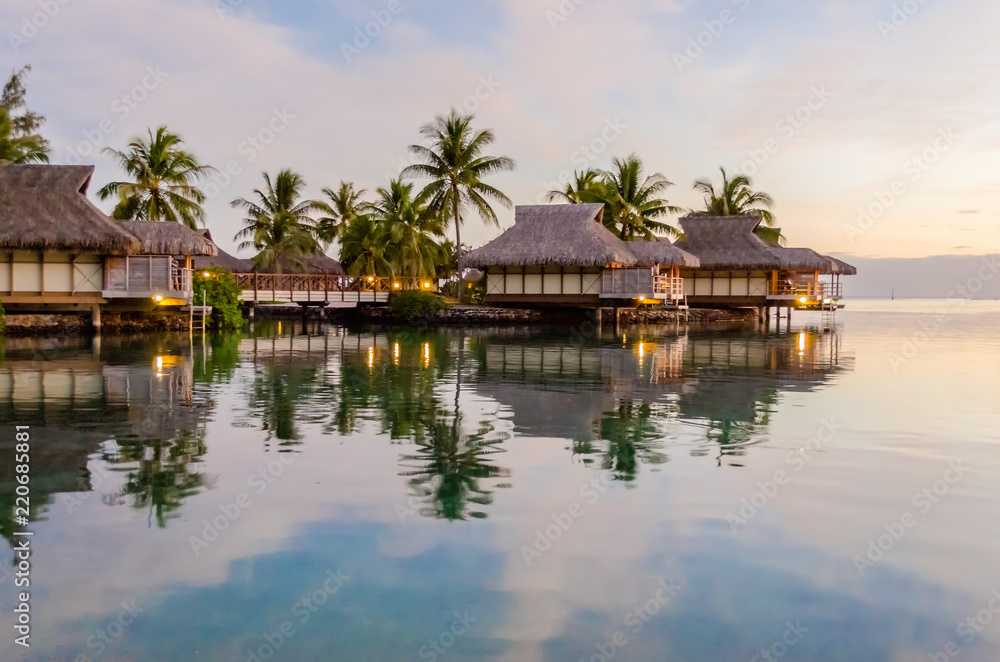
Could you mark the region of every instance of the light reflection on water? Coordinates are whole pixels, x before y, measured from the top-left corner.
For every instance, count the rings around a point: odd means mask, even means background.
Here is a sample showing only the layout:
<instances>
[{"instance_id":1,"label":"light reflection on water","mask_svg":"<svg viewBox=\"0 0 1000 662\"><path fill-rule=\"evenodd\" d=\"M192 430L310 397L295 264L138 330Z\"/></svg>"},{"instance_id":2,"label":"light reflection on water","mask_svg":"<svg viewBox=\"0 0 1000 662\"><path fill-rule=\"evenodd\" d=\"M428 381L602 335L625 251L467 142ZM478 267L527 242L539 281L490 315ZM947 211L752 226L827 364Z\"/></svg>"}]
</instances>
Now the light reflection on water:
<instances>
[{"instance_id":1,"label":"light reflection on water","mask_svg":"<svg viewBox=\"0 0 1000 662\"><path fill-rule=\"evenodd\" d=\"M430 659L429 651L446 660L590 660L620 633L627 641L621 659L748 659L781 638L790 620L808 628L787 659L921 661L955 638L957 622L983 608L1000 581L994 568L999 542L996 444L998 367L997 306L977 301L974 320L949 323L901 366L887 360L939 303L898 310L867 302L841 313L839 333L821 333L808 313L791 334L633 329L599 338L549 330L352 331L336 328L260 327L252 337L105 339L101 341L8 340L0 370L0 414L6 424L32 426L35 659L94 657L99 634L131 600L146 611L102 652L106 658L245 660L275 644L283 622L293 628L271 659ZM974 468L925 514L910 497L936 481L955 457ZM856 559L908 509L920 517L863 575ZM1000 622L961 645L964 660L993 660L1000 645ZM0 472L0 533L12 540L13 473L5 461ZM302 603L338 568L349 578L320 604ZM648 602L664 576L681 586L666 606ZM446 636L457 611L475 619L458 637ZM0 606L13 608L13 582L0 575ZM21 651L3 641L0 659L22 659ZM625 616L648 603L657 607L638 622ZM0 453L12 454L12 440L0 440Z\"/></svg>"}]
</instances>

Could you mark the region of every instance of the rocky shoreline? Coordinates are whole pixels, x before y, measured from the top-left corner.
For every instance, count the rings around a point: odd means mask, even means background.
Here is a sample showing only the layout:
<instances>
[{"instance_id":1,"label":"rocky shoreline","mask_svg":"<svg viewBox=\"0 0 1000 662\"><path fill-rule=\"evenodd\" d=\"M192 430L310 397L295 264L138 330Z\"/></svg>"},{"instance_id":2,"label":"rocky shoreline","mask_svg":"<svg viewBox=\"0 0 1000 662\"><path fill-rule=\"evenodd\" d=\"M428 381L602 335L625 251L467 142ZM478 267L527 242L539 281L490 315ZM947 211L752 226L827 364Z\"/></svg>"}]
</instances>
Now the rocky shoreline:
<instances>
[{"instance_id":1,"label":"rocky shoreline","mask_svg":"<svg viewBox=\"0 0 1000 662\"><path fill-rule=\"evenodd\" d=\"M396 317L385 307L372 306L353 309L326 309L310 308L306 310L308 320L347 325L413 325L431 327L457 327L539 325L554 326L593 322L590 312L571 309L512 309L465 306L449 308L426 318L407 320ZM756 322L756 309L725 310L696 309L685 312L644 309L625 309L620 312L620 323L624 325L731 324L748 324ZM95 334L88 314L7 314L6 319L6 336L11 337L54 336L87 336ZM117 313L105 312L102 316L102 334L109 335L188 331L189 316L181 313ZM302 309L297 306L270 306L257 308L256 319L302 319ZM605 315L605 324L612 323L611 315Z\"/></svg>"},{"instance_id":2,"label":"rocky shoreline","mask_svg":"<svg viewBox=\"0 0 1000 662\"><path fill-rule=\"evenodd\" d=\"M6 333L8 337L54 336L89 336L94 334L90 313L82 314L9 314L5 315ZM105 335L189 331L189 315L181 313L120 313L104 312L102 316L101 334Z\"/></svg>"},{"instance_id":3,"label":"rocky shoreline","mask_svg":"<svg viewBox=\"0 0 1000 662\"><path fill-rule=\"evenodd\" d=\"M376 324L393 325L402 324L439 327L505 326L510 325L569 325L593 322L592 312L575 309L516 309L466 306L456 306L439 312L430 317L408 320L395 317L388 308L371 306L354 309L311 309L307 311L307 320L324 320L337 324ZM757 309L694 309L687 311L644 309L622 309L619 322L624 325L729 324L754 324L757 319ZM260 318L288 319L301 319L301 309L296 306L258 308L257 313ZM613 323L613 318L606 314L604 324Z\"/></svg>"}]
</instances>

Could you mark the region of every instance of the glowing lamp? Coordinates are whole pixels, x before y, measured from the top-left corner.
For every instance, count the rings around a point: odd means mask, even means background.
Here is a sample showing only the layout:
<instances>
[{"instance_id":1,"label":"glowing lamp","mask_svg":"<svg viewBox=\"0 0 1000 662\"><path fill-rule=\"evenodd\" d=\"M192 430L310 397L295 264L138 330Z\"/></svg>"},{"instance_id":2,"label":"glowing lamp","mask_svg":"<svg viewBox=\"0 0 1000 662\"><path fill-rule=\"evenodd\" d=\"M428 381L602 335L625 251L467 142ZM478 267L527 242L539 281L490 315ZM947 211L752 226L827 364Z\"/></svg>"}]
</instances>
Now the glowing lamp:
<instances>
[{"instance_id":1,"label":"glowing lamp","mask_svg":"<svg viewBox=\"0 0 1000 662\"><path fill-rule=\"evenodd\" d=\"M163 301L163 296L159 295L155 295L157 296L154 296L154 301L158 303Z\"/></svg>"},{"instance_id":2,"label":"glowing lamp","mask_svg":"<svg viewBox=\"0 0 1000 662\"><path fill-rule=\"evenodd\" d=\"M801 297L799 300L799 302L803 304L807 303L808 300L807 297Z\"/></svg>"}]
</instances>

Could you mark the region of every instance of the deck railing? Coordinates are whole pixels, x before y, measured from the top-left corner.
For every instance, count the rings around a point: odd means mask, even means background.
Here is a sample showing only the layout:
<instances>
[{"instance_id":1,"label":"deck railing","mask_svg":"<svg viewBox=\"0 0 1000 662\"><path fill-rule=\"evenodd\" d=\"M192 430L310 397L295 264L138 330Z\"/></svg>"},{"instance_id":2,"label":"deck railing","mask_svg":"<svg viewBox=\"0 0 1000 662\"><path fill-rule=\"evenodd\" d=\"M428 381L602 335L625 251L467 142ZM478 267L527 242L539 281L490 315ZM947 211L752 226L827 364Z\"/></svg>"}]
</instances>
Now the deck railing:
<instances>
[{"instance_id":1,"label":"deck railing","mask_svg":"<svg viewBox=\"0 0 1000 662\"><path fill-rule=\"evenodd\" d=\"M655 280L655 298L663 299L674 302L681 301L685 298L684 287L684 278L665 276L657 276Z\"/></svg>"},{"instance_id":2,"label":"deck railing","mask_svg":"<svg viewBox=\"0 0 1000 662\"><path fill-rule=\"evenodd\" d=\"M193 287L192 270L174 265L174 260L169 256L138 255L140 256L110 257L105 260L103 290L105 297L116 298L143 298L157 296L172 298L186 298L191 296Z\"/></svg>"},{"instance_id":3,"label":"deck railing","mask_svg":"<svg viewBox=\"0 0 1000 662\"><path fill-rule=\"evenodd\" d=\"M824 283L820 282L798 283L794 283L786 281L780 281L776 284L772 283L769 288L769 295L774 296L793 298L823 299L825 294L824 289Z\"/></svg>"}]
</instances>

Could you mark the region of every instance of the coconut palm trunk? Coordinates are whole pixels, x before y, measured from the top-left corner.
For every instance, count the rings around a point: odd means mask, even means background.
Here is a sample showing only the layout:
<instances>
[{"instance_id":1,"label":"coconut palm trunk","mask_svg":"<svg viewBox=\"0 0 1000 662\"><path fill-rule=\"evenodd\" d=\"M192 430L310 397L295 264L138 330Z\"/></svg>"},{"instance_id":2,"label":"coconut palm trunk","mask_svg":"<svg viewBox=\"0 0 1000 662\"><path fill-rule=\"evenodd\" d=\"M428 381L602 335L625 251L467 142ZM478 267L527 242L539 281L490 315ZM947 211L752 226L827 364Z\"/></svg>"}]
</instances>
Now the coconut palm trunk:
<instances>
[{"instance_id":1,"label":"coconut palm trunk","mask_svg":"<svg viewBox=\"0 0 1000 662\"><path fill-rule=\"evenodd\" d=\"M463 303L463 284L462 280L463 276L463 257L460 233L461 220L460 219L460 207L457 186L453 193L453 212L455 221L457 270L458 274L457 283L457 298L460 305Z\"/></svg>"}]
</instances>

